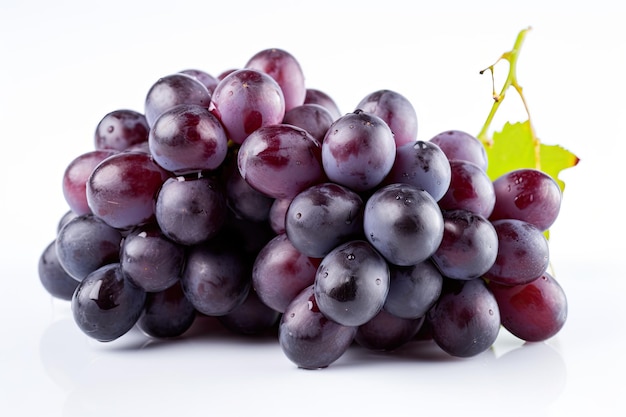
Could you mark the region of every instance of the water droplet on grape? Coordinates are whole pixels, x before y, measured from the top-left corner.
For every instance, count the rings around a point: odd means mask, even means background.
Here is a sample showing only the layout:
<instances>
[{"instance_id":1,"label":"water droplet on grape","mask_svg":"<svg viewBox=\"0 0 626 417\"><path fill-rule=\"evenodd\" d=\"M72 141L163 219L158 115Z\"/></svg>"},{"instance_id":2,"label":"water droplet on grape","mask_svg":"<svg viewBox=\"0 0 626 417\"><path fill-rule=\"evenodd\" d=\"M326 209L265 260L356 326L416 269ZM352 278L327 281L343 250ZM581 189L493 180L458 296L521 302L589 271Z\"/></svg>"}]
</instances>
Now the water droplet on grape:
<instances>
[{"instance_id":1,"label":"water droplet on grape","mask_svg":"<svg viewBox=\"0 0 626 417\"><path fill-rule=\"evenodd\" d=\"M494 315L494 311L491 309L490 308L488 312L489 314L489 315L493 316Z\"/></svg>"},{"instance_id":2,"label":"water droplet on grape","mask_svg":"<svg viewBox=\"0 0 626 417\"><path fill-rule=\"evenodd\" d=\"M376 285L380 285L382 282L383 281L379 278L378 277L375 281Z\"/></svg>"},{"instance_id":3,"label":"water droplet on grape","mask_svg":"<svg viewBox=\"0 0 626 417\"><path fill-rule=\"evenodd\" d=\"M356 258L354 254L350 253L351 254L347 254L346 257L349 260L354 260Z\"/></svg>"},{"instance_id":4,"label":"water droplet on grape","mask_svg":"<svg viewBox=\"0 0 626 417\"><path fill-rule=\"evenodd\" d=\"M113 133L114 129L115 131L114 126L110 125L109 127L108 125L107 132L109 133Z\"/></svg>"},{"instance_id":5,"label":"water droplet on grape","mask_svg":"<svg viewBox=\"0 0 626 417\"><path fill-rule=\"evenodd\" d=\"M295 317L295 313L292 312L290 315L290 318L294 318Z\"/></svg>"},{"instance_id":6,"label":"water droplet on grape","mask_svg":"<svg viewBox=\"0 0 626 417\"><path fill-rule=\"evenodd\" d=\"M299 220L302 216L302 214L300 213L296 213L295 217Z\"/></svg>"},{"instance_id":7,"label":"water droplet on grape","mask_svg":"<svg viewBox=\"0 0 626 417\"><path fill-rule=\"evenodd\" d=\"M313 309L313 303L312 301L308 301L307 304L308 309L311 310Z\"/></svg>"}]
</instances>

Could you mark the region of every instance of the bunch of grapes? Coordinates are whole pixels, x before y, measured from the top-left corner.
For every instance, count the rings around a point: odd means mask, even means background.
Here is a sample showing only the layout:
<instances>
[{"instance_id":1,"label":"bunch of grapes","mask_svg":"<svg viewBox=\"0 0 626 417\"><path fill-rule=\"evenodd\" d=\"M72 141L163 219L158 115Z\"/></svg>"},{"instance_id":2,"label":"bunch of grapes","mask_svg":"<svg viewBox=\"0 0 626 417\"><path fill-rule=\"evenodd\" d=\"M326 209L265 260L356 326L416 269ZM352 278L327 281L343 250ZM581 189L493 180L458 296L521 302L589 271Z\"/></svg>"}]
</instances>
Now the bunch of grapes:
<instances>
[{"instance_id":1,"label":"bunch of grapes","mask_svg":"<svg viewBox=\"0 0 626 417\"><path fill-rule=\"evenodd\" d=\"M374 350L391 351L413 340L433 342L450 355L466 358L490 348L502 327L525 341L543 341L558 333L567 317L567 297L549 270L549 250L545 232L558 217L562 191L551 177L536 169L518 169L492 181L486 172L488 162L483 145L473 136L457 129L443 132L426 141L417 139L417 115L411 103L398 92L383 89L364 96L351 113L342 114L329 94L305 86L303 70L292 54L278 48L259 51L241 68L226 71L216 77L195 68L159 78L146 93L144 112L120 109L105 115L95 128L94 150L76 157L65 169L61 188L70 209L59 221L56 237L44 250L39 261L39 280L52 296L69 301L76 325L90 337L103 342L116 340L136 326L149 338L175 338L184 334L199 316L212 316L231 331L252 336L275 330L282 352L298 367L312 369L328 367L354 343Z\"/></svg>"}]
</instances>

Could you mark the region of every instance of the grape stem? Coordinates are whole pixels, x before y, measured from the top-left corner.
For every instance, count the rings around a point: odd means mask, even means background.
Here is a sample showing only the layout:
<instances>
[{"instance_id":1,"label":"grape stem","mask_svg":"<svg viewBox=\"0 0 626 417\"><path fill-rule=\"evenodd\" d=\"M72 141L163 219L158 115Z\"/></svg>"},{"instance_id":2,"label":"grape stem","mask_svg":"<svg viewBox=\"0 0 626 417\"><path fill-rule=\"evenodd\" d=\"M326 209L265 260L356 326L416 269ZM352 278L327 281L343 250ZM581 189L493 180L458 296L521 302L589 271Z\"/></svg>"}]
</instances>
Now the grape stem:
<instances>
[{"instance_id":1,"label":"grape stem","mask_svg":"<svg viewBox=\"0 0 626 417\"><path fill-rule=\"evenodd\" d=\"M518 82L517 75L517 65L522 46L527 34L532 29L529 27L519 32L512 49L502 54L495 63L479 72L483 74L487 71L491 72L493 90L492 93L494 102L483 126L477 137L482 142L484 146L489 147L493 145L493 139L488 136L488 132L490 128L495 115L500 107L506 95L507 90L512 86L520 97L528 117L529 125L534 144L537 164L539 164L540 158L539 159L540 144L530 120L530 113L527 103L523 94L523 90ZM509 65L509 69L508 74L499 94L496 92L494 74L494 68L502 60L508 61ZM537 166L538 170L541 167Z\"/></svg>"}]
</instances>

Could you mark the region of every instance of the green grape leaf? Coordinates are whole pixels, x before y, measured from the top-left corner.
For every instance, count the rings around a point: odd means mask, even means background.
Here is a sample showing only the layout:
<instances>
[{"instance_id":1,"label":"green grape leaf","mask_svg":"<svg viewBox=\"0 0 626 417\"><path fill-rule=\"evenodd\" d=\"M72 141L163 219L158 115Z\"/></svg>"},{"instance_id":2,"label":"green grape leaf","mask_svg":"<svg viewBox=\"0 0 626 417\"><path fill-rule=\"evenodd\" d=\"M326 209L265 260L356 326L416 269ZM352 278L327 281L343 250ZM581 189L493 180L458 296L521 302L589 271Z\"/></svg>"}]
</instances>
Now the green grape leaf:
<instances>
[{"instance_id":1,"label":"green grape leaf","mask_svg":"<svg viewBox=\"0 0 626 417\"><path fill-rule=\"evenodd\" d=\"M558 177L561 171L577 165L579 158L571 152L558 145L547 145L540 142L533 134L532 128L529 120L523 122L511 123L507 122L500 132L494 132L492 140L485 147L489 161L487 173L492 180L515 169L524 168L533 168L541 170L551 176L559 185L563 192L566 184Z\"/></svg>"}]
</instances>

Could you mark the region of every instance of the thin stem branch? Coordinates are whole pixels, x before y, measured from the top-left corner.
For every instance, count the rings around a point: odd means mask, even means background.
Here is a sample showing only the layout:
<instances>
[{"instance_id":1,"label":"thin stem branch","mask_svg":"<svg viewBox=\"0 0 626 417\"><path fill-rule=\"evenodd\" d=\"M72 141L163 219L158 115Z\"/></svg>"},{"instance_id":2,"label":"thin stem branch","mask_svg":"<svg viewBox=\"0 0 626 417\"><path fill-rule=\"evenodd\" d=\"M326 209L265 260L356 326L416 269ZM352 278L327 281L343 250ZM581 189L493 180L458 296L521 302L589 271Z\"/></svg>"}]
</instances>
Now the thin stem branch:
<instances>
[{"instance_id":1,"label":"thin stem branch","mask_svg":"<svg viewBox=\"0 0 626 417\"><path fill-rule=\"evenodd\" d=\"M509 87L513 87L521 98L530 121L530 115L527 104L522 93L522 89L517 82L517 64L520 52L527 33L531 29L530 27L520 31L517 37L512 50L505 52L494 64L479 72L482 74L487 70L491 72L493 89L493 96L494 102L483 126L477 137L487 146L491 146L494 142L488 135L492 122L499 108L505 97L507 91ZM506 60L509 64L509 70L505 81L499 94L496 95L494 75L494 67L502 60ZM537 142L534 132L532 132L533 138Z\"/></svg>"}]
</instances>

